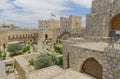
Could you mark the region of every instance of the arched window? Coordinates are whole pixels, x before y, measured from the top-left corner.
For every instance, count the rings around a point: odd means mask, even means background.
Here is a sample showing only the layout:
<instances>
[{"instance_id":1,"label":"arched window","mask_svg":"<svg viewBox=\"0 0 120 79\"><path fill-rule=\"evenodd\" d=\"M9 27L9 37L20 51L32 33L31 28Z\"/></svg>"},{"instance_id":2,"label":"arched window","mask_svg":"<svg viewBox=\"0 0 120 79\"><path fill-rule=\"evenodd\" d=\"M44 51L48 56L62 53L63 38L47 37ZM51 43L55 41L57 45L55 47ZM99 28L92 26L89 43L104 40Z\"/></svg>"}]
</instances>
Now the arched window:
<instances>
[{"instance_id":1,"label":"arched window","mask_svg":"<svg viewBox=\"0 0 120 79\"><path fill-rule=\"evenodd\" d=\"M21 39L21 34L20 37Z\"/></svg>"},{"instance_id":2,"label":"arched window","mask_svg":"<svg viewBox=\"0 0 120 79\"><path fill-rule=\"evenodd\" d=\"M16 35L16 38L18 38L18 35Z\"/></svg>"},{"instance_id":3,"label":"arched window","mask_svg":"<svg viewBox=\"0 0 120 79\"><path fill-rule=\"evenodd\" d=\"M48 39L48 35L46 33L45 35L45 39Z\"/></svg>"},{"instance_id":4,"label":"arched window","mask_svg":"<svg viewBox=\"0 0 120 79\"><path fill-rule=\"evenodd\" d=\"M69 59L69 52L67 55L67 68L71 67L70 66Z\"/></svg>"},{"instance_id":5,"label":"arched window","mask_svg":"<svg viewBox=\"0 0 120 79\"><path fill-rule=\"evenodd\" d=\"M9 37L8 35L8 39L11 39L10 35Z\"/></svg>"},{"instance_id":6,"label":"arched window","mask_svg":"<svg viewBox=\"0 0 120 79\"><path fill-rule=\"evenodd\" d=\"M4 50L6 47L5 42L3 45Z\"/></svg>"},{"instance_id":7,"label":"arched window","mask_svg":"<svg viewBox=\"0 0 120 79\"><path fill-rule=\"evenodd\" d=\"M13 34L12 38L14 39L15 37Z\"/></svg>"}]
</instances>

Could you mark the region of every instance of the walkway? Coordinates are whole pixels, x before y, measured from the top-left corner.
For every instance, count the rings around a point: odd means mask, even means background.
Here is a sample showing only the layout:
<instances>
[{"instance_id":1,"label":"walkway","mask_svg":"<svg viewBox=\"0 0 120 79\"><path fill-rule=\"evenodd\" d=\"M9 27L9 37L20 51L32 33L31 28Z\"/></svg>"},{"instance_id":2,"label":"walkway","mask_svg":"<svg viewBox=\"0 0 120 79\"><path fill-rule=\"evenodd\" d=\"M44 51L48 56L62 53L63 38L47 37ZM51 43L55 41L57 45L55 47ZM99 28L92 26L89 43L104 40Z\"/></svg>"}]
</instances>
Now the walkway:
<instances>
[{"instance_id":1,"label":"walkway","mask_svg":"<svg viewBox=\"0 0 120 79\"><path fill-rule=\"evenodd\" d=\"M44 68L40 70L35 71L31 73L27 74L27 79L97 79L93 77L84 73L80 73L75 71L71 69L64 70L58 66L53 66L45 68ZM13 73L9 74L6 78L1 78L4 79L17 79L15 78L20 79L22 78L19 78L21 77L17 78L17 74Z\"/></svg>"},{"instance_id":2,"label":"walkway","mask_svg":"<svg viewBox=\"0 0 120 79\"><path fill-rule=\"evenodd\" d=\"M42 69L31 73L27 75L28 77L28 79L97 79L93 77L84 73L81 73L74 71L71 69L64 70L58 66L50 66L52 67L44 68Z\"/></svg>"},{"instance_id":3,"label":"walkway","mask_svg":"<svg viewBox=\"0 0 120 79\"><path fill-rule=\"evenodd\" d=\"M107 43L99 43L94 42L90 43L81 43L76 45L72 45L76 47L81 47L82 48L94 50L103 52L105 47L109 46L108 45Z\"/></svg>"}]
</instances>

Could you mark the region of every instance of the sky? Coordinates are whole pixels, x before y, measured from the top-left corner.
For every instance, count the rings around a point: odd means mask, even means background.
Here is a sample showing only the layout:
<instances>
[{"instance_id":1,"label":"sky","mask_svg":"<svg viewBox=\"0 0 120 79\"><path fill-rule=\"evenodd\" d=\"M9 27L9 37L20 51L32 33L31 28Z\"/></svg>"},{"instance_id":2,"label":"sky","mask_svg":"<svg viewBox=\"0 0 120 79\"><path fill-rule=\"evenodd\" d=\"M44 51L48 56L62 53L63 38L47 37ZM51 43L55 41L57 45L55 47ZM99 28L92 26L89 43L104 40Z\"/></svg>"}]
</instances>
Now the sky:
<instances>
[{"instance_id":1,"label":"sky","mask_svg":"<svg viewBox=\"0 0 120 79\"><path fill-rule=\"evenodd\" d=\"M62 16L66 16L73 15L82 16L82 25L85 26L86 24L86 14L90 13L91 11L91 6L92 0L0 0L0 25L4 22L8 24L14 24L20 27L30 28L34 28L38 27L38 20L42 20L53 19L60 20L58 19ZM51 14L54 14L56 17L51 16Z\"/></svg>"}]
</instances>

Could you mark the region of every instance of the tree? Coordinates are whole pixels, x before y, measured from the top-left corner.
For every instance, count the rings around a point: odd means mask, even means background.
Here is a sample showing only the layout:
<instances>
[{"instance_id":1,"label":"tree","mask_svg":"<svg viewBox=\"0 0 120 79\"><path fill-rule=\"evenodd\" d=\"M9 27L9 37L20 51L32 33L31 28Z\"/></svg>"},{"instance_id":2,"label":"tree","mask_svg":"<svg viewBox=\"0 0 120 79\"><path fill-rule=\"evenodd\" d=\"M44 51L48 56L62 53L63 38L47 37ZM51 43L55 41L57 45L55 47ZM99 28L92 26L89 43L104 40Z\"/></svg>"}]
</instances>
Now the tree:
<instances>
[{"instance_id":1,"label":"tree","mask_svg":"<svg viewBox=\"0 0 120 79\"><path fill-rule=\"evenodd\" d=\"M58 58L55 56L51 54L45 52L41 52L37 58L37 59L34 64L34 65L36 69L40 69L46 67L48 67L54 65L58 65Z\"/></svg>"},{"instance_id":2,"label":"tree","mask_svg":"<svg viewBox=\"0 0 120 79\"><path fill-rule=\"evenodd\" d=\"M20 54L19 51L22 50L22 46L21 45L16 43L17 44L9 44L7 48L7 51L11 53L10 54L11 56L15 56Z\"/></svg>"}]
</instances>

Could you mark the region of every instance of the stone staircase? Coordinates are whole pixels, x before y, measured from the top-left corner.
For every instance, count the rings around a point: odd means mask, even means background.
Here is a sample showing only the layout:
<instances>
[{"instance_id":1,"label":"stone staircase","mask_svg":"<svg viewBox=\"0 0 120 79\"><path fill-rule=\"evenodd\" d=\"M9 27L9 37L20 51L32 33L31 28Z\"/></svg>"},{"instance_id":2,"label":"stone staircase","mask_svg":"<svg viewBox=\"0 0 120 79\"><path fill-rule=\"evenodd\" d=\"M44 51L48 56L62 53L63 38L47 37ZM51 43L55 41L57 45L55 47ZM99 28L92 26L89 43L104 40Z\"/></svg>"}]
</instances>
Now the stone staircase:
<instances>
[{"instance_id":1,"label":"stone staircase","mask_svg":"<svg viewBox=\"0 0 120 79\"><path fill-rule=\"evenodd\" d=\"M50 67L44 68L40 70L33 72L27 75L27 79L97 79L93 77L86 74L77 72L71 69L69 69L65 70L57 66L52 66Z\"/></svg>"}]
</instances>

